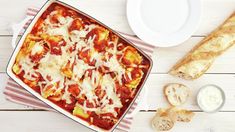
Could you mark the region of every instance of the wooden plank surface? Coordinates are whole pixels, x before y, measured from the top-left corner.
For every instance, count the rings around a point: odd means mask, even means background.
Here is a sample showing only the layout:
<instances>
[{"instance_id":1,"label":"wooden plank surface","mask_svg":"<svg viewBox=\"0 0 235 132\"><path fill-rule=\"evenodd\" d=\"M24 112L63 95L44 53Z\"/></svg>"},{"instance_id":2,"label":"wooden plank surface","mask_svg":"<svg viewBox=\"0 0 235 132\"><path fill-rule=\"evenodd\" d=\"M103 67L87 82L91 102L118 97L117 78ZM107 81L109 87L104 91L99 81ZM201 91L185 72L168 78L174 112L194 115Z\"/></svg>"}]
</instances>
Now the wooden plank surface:
<instances>
[{"instance_id":1,"label":"wooden plank surface","mask_svg":"<svg viewBox=\"0 0 235 132\"><path fill-rule=\"evenodd\" d=\"M96 0L96 3L92 0L64 0L76 6L81 10L87 13L101 21L109 26L114 29L131 34L133 33L128 25L125 10L126 12L126 0L107 0ZM193 35L199 36L203 36L207 34L217 27L226 18L235 10L235 0L201 0L203 13L202 13L200 26L199 24L198 29ZM11 24L21 20L25 15L25 9L30 6L40 7L46 0L39 0L35 1L29 0L22 0L18 1L14 0L0 0L0 5L5 5L0 7L0 11L5 12L0 15L0 19L10 22L7 23ZM13 34L9 30L2 27L0 27L0 35L8 35Z\"/></svg>"},{"instance_id":2,"label":"wooden plank surface","mask_svg":"<svg viewBox=\"0 0 235 132\"><path fill-rule=\"evenodd\" d=\"M0 116L2 121L1 124L1 130L4 130L6 132L15 132L17 129L17 132L54 132L56 129L56 132L90 132L92 131L71 120L58 113L43 111L0 111ZM196 115L190 123L179 123L175 124L175 127L170 132L234 132L235 113L227 112L222 112L215 114L207 114L199 112L196 112ZM150 132L155 131L151 127L151 120L155 113L156 112L141 112L136 115L132 126L131 127L131 132Z\"/></svg>"},{"instance_id":3,"label":"wooden plank surface","mask_svg":"<svg viewBox=\"0 0 235 132\"><path fill-rule=\"evenodd\" d=\"M189 86L193 92L188 102L183 107L194 111L199 111L195 100L196 94L201 86L211 83L221 86L225 90L226 96L226 103L221 112L214 114L207 114L200 112L196 112L196 115L194 119L191 123L177 123L172 131L180 132L184 131L197 132L234 132L235 128L234 124L235 120L235 67L235 61L233 61L235 57L235 49L234 47L217 59L213 66L210 69L203 77L195 81L185 81L166 74L168 70L198 42L219 25L233 12L235 11L235 0L202 0L202 12L201 21L197 30L190 39L178 46L167 48L156 48L153 57L154 66L149 78L145 86L149 91L147 101L149 105L149 111L147 112L142 111L135 116L133 124L131 128L131 132L153 131L150 125L150 121L154 114L153 110L154 110L160 107L167 107L169 106L162 93L162 88L166 83L173 82L180 82ZM1 130L9 132L15 132L16 130L20 132L39 132L43 131L48 132L52 132L56 129L58 132L71 131L69 132L88 131L88 129L66 118L62 115L56 113L44 111L12 103L5 100L4 95L0 91L0 116ZM35 1L29 0L22 0L18 1L14 0L0 0L0 11L5 12L0 15L0 82L0 90L3 90L7 77L5 73L5 68L12 51L13 51L10 44L12 35L10 28L11 24L21 21L25 16L26 8L33 5L39 7L47 0L39 0ZM89 14L116 30L131 34L133 34L128 24L125 11L126 9L126 0L99 0L78 0L64 0L76 6L81 10Z\"/></svg>"},{"instance_id":4,"label":"wooden plank surface","mask_svg":"<svg viewBox=\"0 0 235 132\"><path fill-rule=\"evenodd\" d=\"M235 117L234 119L235 113L233 112L222 112L214 114L208 114L200 112L195 112L196 114L192 121L189 123L176 123L174 127L170 132L234 132L235 130L234 121L235 123ZM151 127L151 120L155 114L155 112L140 112L135 118L133 124L131 128L131 132L154 132L154 131Z\"/></svg>"}]
</instances>

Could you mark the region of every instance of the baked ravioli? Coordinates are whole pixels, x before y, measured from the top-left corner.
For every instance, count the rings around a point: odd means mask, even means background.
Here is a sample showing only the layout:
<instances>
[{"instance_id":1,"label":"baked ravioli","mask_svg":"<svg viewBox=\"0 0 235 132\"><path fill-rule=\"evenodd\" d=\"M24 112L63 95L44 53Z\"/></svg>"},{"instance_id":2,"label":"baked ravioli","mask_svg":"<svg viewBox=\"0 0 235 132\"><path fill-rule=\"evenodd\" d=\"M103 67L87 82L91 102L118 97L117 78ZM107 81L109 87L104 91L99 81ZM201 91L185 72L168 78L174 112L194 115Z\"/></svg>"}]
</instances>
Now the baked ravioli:
<instances>
[{"instance_id":1,"label":"baked ravioli","mask_svg":"<svg viewBox=\"0 0 235 132\"><path fill-rule=\"evenodd\" d=\"M45 98L49 100L65 110L91 124L107 130L111 129L123 114L131 103L139 89L150 67L150 62L140 52L114 33L108 29L94 21L75 11L57 3L53 3L48 8L41 16L36 23L31 31L27 36L17 56L12 69L14 74L26 84Z\"/></svg>"}]
</instances>

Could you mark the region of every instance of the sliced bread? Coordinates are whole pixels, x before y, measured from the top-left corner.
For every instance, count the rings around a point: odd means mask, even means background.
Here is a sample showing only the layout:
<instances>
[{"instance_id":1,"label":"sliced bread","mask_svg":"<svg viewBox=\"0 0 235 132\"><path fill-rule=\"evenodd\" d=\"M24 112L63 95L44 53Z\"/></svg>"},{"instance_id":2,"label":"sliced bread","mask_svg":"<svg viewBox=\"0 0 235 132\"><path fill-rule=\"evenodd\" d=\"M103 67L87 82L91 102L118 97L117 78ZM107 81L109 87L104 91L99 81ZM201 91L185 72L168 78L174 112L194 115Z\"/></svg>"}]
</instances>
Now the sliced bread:
<instances>
[{"instance_id":1,"label":"sliced bread","mask_svg":"<svg viewBox=\"0 0 235 132\"><path fill-rule=\"evenodd\" d=\"M169 103L173 106L179 106L185 103L187 100L190 94L190 89L186 86L182 84L176 83L170 83L164 86L164 93Z\"/></svg>"},{"instance_id":2,"label":"sliced bread","mask_svg":"<svg viewBox=\"0 0 235 132\"><path fill-rule=\"evenodd\" d=\"M173 128L174 124L174 122L168 115L167 111L164 109L158 109L156 114L152 120L152 127L158 131L168 131Z\"/></svg>"}]
</instances>

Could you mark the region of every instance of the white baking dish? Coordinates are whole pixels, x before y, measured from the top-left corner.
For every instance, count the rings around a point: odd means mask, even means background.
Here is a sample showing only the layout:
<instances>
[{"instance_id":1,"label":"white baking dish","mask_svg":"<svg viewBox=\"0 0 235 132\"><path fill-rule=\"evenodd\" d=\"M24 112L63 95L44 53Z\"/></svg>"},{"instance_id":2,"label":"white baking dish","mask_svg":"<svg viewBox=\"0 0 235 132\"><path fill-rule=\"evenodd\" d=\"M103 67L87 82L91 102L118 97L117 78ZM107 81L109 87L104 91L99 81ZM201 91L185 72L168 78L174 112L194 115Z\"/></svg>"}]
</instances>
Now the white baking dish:
<instances>
[{"instance_id":1,"label":"white baking dish","mask_svg":"<svg viewBox=\"0 0 235 132\"><path fill-rule=\"evenodd\" d=\"M56 2L60 4L75 10L81 14L91 19L95 20L95 19L82 12L75 8L70 5L69 5L58 0L48 0L43 6L38 13L34 18L31 23L26 30L17 45L11 57L7 67L7 74L20 85L28 91L33 95L53 108L64 115L85 126L95 131L107 131L107 130L105 130L93 125L91 125L87 122L73 115L62 108L53 103L47 99L43 98L40 94L36 92L17 77L12 71L12 67L15 61L15 59L28 33L30 33L34 25L42 14L52 3ZM147 78L152 67L152 60L143 52L135 46L130 42L108 27L96 20L96 22L115 33L121 38L128 42L128 43L134 47L150 62L150 66L148 72L147 72L142 84L141 85L135 97L132 101L132 102L119 120L112 128L113 129L108 130L109 131L113 131L119 123L121 120L126 114L135 100L139 94L143 86L146 79Z\"/></svg>"}]
</instances>

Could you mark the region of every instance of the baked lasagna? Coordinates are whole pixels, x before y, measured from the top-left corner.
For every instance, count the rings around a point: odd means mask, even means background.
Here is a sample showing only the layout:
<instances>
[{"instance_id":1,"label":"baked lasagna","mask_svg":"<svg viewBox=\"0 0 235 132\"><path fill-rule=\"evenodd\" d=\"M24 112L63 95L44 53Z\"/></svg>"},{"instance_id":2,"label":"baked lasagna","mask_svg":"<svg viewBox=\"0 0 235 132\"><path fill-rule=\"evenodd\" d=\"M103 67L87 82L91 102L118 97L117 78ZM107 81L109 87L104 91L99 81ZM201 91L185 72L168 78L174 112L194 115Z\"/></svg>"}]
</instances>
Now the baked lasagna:
<instances>
[{"instance_id":1,"label":"baked lasagna","mask_svg":"<svg viewBox=\"0 0 235 132\"><path fill-rule=\"evenodd\" d=\"M83 15L72 9L66 7L57 3L52 3L40 17L32 29L30 33L28 33L22 46L16 57L15 63L12 68L13 73L21 80L31 88L45 98L72 114L88 122L89 124L94 125L106 130L111 129L123 114L131 103L139 89L150 67L150 62L135 48L119 37L112 31L98 23L94 20Z\"/></svg>"}]
</instances>

